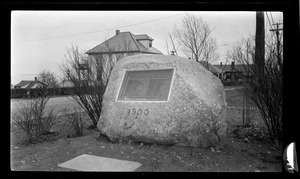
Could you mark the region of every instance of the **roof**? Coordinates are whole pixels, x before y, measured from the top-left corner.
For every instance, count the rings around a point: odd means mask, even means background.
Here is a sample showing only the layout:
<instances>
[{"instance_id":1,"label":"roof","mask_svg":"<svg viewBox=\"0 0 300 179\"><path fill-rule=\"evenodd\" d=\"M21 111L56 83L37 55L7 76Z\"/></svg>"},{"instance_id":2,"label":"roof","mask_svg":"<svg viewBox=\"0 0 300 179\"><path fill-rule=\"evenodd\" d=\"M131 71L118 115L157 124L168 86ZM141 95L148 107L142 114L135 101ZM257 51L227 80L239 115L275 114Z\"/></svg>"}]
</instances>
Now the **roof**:
<instances>
[{"instance_id":1,"label":"roof","mask_svg":"<svg viewBox=\"0 0 300 179\"><path fill-rule=\"evenodd\" d=\"M146 47L141 43L138 41L144 39L153 40L152 38L145 34L139 35L135 35L130 32L121 32L116 35L86 52L86 54L107 53L120 53L133 52L137 52L155 54L161 54L163 53L153 47L149 48Z\"/></svg>"},{"instance_id":2,"label":"roof","mask_svg":"<svg viewBox=\"0 0 300 179\"><path fill-rule=\"evenodd\" d=\"M222 73L222 70L218 68L213 65L210 65L209 67L209 71L213 72L214 73Z\"/></svg>"},{"instance_id":3,"label":"roof","mask_svg":"<svg viewBox=\"0 0 300 179\"><path fill-rule=\"evenodd\" d=\"M155 39L153 39L147 35L145 34L141 34L139 35L134 35L137 40L149 40L153 41Z\"/></svg>"},{"instance_id":4,"label":"roof","mask_svg":"<svg viewBox=\"0 0 300 179\"><path fill-rule=\"evenodd\" d=\"M148 50L150 54L151 53L162 54L162 52L161 52L155 48L154 47L150 47Z\"/></svg>"},{"instance_id":5,"label":"roof","mask_svg":"<svg viewBox=\"0 0 300 179\"><path fill-rule=\"evenodd\" d=\"M65 87L73 87L74 86L72 82L70 81L72 80L68 80L64 79L65 80L61 80L63 81L57 85L62 88Z\"/></svg>"},{"instance_id":6,"label":"roof","mask_svg":"<svg viewBox=\"0 0 300 179\"><path fill-rule=\"evenodd\" d=\"M30 81L22 80L22 81L14 86L19 87L20 87L28 85L32 82L32 80Z\"/></svg>"},{"instance_id":7,"label":"roof","mask_svg":"<svg viewBox=\"0 0 300 179\"><path fill-rule=\"evenodd\" d=\"M26 86L26 88L30 88L36 84L37 83L41 83L41 84L46 86L46 84L40 81L30 80L22 80L21 82L15 85L15 87L22 87Z\"/></svg>"}]
</instances>

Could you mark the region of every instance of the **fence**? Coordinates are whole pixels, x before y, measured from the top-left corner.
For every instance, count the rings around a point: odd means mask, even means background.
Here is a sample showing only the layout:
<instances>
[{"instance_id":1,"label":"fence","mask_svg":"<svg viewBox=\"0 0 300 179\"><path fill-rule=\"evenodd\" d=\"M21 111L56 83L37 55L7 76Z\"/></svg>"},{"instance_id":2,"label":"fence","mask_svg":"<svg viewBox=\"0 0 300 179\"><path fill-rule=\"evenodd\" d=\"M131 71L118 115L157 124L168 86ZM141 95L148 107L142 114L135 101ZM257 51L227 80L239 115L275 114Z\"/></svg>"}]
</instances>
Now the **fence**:
<instances>
[{"instance_id":1,"label":"fence","mask_svg":"<svg viewBox=\"0 0 300 179\"><path fill-rule=\"evenodd\" d=\"M44 89L40 88L26 89L22 89L22 88L20 89L11 89L11 99L20 98L30 98L39 97L42 93ZM73 95L74 93L74 87L66 87L64 88L56 88L46 89L50 91L50 96L58 96ZM236 81L222 81L223 85L226 86L238 86L242 85L242 82L237 83Z\"/></svg>"},{"instance_id":2,"label":"fence","mask_svg":"<svg viewBox=\"0 0 300 179\"><path fill-rule=\"evenodd\" d=\"M67 87L65 88L58 88L44 89L40 88L26 89L11 89L11 97L12 99L17 98L32 98L41 96L42 95L44 90L48 90L50 96L55 96L72 95L73 93L73 87Z\"/></svg>"}]
</instances>

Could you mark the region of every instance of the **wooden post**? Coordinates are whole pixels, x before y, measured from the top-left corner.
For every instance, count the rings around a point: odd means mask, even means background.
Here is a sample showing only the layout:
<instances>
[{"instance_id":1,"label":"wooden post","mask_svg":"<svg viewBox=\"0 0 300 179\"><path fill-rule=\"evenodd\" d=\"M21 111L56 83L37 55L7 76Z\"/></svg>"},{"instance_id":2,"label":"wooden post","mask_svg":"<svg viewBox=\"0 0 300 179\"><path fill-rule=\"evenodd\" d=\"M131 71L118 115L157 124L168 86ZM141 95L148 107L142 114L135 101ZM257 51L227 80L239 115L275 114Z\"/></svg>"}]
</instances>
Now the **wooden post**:
<instances>
[{"instance_id":1,"label":"wooden post","mask_svg":"<svg viewBox=\"0 0 300 179\"><path fill-rule=\"evenodd\" d=\"M259 77L263 77L264 71L264 66L265 62L264 58L265 50L265 37L264 18L264 13L260 11L259 11L257 12L256 13L256 27L255 46L255 59L254 63L255 67L255 72Z\"/></svg>"}]
</instances>

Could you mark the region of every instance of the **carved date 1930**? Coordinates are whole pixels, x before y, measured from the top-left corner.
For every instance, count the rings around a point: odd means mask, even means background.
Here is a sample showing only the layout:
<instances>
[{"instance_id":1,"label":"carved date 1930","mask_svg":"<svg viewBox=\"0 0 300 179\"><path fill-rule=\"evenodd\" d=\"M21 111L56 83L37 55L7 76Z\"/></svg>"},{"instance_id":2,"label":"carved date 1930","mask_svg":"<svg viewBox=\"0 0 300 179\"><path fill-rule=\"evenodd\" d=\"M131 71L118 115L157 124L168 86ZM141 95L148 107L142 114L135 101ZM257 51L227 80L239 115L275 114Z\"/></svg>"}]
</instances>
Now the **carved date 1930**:
<instances>
[{"instance_id":1,"label":"carved date 1930","mask_svg":"<svg viewBox=\"0 0 300 179\"><path fill-rule=\"evenodd\" d=\"M143 115L148 116L149 114L149 109L143 109L145 110L141 109L137 109L133 108L134 109L129 109L128 111L128 115Z\"/></svg>"}]
</instances>

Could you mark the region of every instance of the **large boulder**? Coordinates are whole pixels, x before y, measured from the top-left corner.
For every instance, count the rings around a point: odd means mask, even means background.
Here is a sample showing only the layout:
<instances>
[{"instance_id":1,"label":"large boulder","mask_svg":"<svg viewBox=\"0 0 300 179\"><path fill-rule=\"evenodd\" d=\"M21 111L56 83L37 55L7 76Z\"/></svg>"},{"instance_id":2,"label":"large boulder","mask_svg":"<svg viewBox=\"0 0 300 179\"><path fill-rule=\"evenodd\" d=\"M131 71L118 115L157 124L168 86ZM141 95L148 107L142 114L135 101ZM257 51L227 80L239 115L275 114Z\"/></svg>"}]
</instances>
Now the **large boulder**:
<instances>
[{"instance_id":1,"label":"large boulder","mask_svg":"<svg viewBox=\"0 0 300 179\"><path fill-rule=\"evenodd\" d=\"M113 69L104 95L102 111L99 119L98 126L100 133L106 135L110 140L117 141L134 141L164 144L174 144L186 146L203 147L216 146L226 134L226 125L225 121L227 104L223 85L217 77L207 70L199 63L182 57L162 55L137 55L124 58L116 63ZM174 73L170 89L170 93L167 101L120 101L118 97L126 70L167 69L174 68Z\"/></svg>"}]
</instances>

